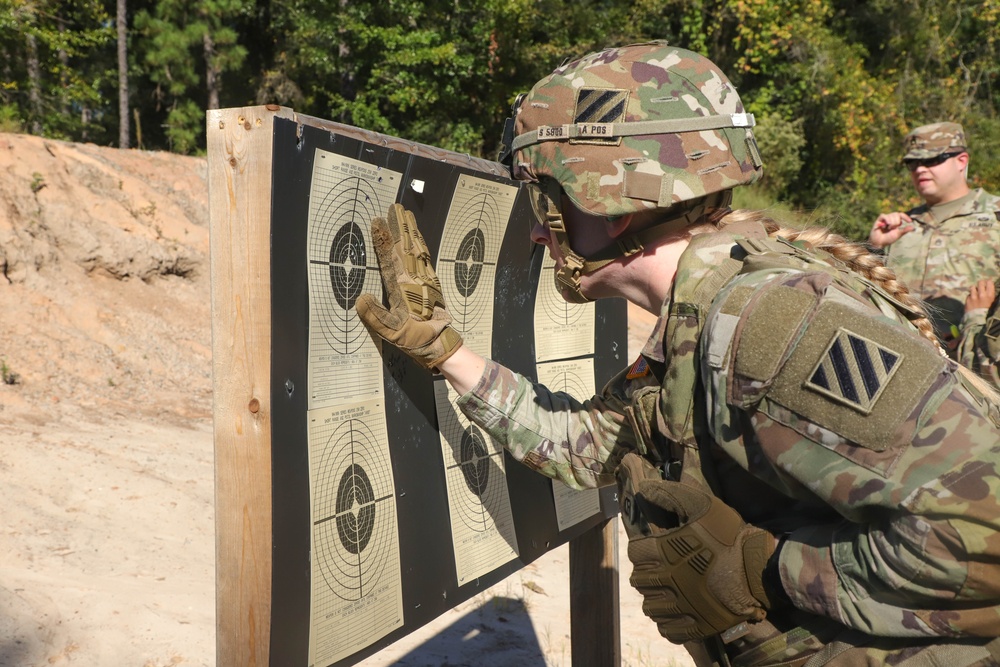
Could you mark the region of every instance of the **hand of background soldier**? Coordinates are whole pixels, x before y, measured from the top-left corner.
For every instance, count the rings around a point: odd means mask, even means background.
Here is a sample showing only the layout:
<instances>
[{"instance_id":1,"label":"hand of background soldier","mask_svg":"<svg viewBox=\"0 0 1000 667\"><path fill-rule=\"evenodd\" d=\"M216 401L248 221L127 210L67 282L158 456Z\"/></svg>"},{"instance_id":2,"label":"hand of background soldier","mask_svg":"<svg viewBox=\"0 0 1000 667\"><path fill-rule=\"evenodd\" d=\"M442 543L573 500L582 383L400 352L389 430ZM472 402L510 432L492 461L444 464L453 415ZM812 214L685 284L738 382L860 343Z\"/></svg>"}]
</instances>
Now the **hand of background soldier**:
<instances>
[{"instance_id":1,"label":"hand of background soldier","mask_svg":"<svg viewBox=\"0 0 1000 667\"><path fill-rule=\"evenodd\" d=\"M902 236L914 230L915 226L909 215L903 212L893 212L879 215L872 227L869 237L869 244L875 248L882 248L892 244Z\"/></svg>"},{"instance_id":2,"label":"hand of background soldier","mask_svg":"<svg viewBox=\"0 0 1000 667\"><path fill-rule=\"evenodd\" d=\"M633 533L629 540L628 555L634 566L630 582L644 597L643 612L656 622L661 635L675 643L704 638L725 632L743 621L760 621L773 605L763 585L764 569L775 548L775 541L771 534L744 522L736 511L708 492L684 483L652 478L648 473L649 466L636 454L627 454L618 469L619 492L622 498L623 519L642 526L642 534ZM631 517L624 516L627 500L631 501Z\"/></svg>"},{"instance_id":3,"label":"hand of background soldier","mask_svg":"<svg viewBox=\"0 0 1000 667\"><path fill-rule=\"evenodd\" d=\"M996 295L996 288L994 282L988 279L982 279L973 284L965 301L965 312L977 309L987 309L992 305Z\"/></svg>"},{"instance_id":4,"label":"hand of background soldier","mask_svg":"<svg viewBox=\"0 0 1000 667\"><path fill-rule=\"evenodd\" d=\"M358 315L374 337L388 341L409 355L426 368L433 370L456 351L462 343L461 335L450 326L451 318L445 308L440 283L432 266L428 249L418 229L413 214L397 203L389 208L387 219L377 218L372 220L371 232L385 290L388 297L389 309L384 308L375 296L363 293L357 300L355 306Z\"/></svg>"}]
</instances>

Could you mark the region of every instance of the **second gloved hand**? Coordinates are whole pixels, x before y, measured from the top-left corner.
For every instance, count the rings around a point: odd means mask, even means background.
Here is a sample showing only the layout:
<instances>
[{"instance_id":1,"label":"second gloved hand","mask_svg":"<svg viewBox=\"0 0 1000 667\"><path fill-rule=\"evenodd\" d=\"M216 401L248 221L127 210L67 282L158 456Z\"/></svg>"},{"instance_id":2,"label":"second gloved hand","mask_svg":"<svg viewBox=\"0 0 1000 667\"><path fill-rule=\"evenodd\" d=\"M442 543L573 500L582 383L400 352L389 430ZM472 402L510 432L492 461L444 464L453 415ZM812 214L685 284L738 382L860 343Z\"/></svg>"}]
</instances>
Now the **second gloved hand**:
<instances>
[{"instance_id":1,"label":"second gloved hand","mask_svg":"<svg viewBox=\"0 0 1000 667\"><path fill-rule=\"evenodd\" d=\"M737 512L711 493L688 484L656 478L638 455L631 453L625 456L618 469L619 488L623 503L624 520L631 522L628 556L634 567L630 582L644 597L643 612L656 623L662 635L674 643L701 639L724 632L744 621L760 621L773 605L763 585L764 568L775 548L773 537L767 532L744 522Z\"/></svg>"},{"instance_id":2,"label":"second gloved hand","mask_svg":"<svg viewBox=\"0 0 1000 667\"><path fill-rule=\"evenodd\" d=\"M386 219L376 218L372 221L371 233L390 308L385 309L374 295L362 294L355 303L357 313L372 334L393 344L430 370L436 370L437 366L452 355L462 343L461 335L450 325L452 319L446 310L439 280L432 266L428 249L418 229L413 214L397 203L390 207Z\"/></svg>"}]
</instances>

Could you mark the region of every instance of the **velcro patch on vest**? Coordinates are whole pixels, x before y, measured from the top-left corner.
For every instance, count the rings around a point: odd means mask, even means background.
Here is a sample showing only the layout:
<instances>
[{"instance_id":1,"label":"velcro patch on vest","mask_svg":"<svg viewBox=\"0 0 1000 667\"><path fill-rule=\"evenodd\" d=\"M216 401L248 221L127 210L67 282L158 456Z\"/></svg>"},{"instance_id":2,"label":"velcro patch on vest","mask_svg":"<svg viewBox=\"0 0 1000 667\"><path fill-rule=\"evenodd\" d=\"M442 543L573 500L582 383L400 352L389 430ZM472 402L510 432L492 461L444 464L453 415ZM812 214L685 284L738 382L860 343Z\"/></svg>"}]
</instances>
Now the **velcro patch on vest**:
<instances>
[{"instance_id":1,"label":"velcro patch on vest","mask_svg":"<svg viewBox=\"0 0 1000 667\"><path fill-rule=\"evenodd\" d=\"M735 373L754 380L766 381L774 377L803 321L816 304L816 295L787 286L778 286L765 290L751 306L751 313L746 319L741 332L734 365Z\"/></svg>"},{"instance_id":2,"label":"velcro patch on vest","mask_svg":"<svg viewBox=\"0 0 1000 667\"><path fill-rule=\"evenodd\" d=\"M569 141L573 144L619 145L621 137L608 136L608 131L600 131L604 125L623 122L626 114L629 90L619 89L581 88L577 94L577 101L574 116L574 122L583 129L593 129Z\"/></svg>"},{"instance_id":3,"label":"velcro patch on vest","mask_svg":"<svg viewBox=\"0 0 1000 667\"><path fill-rule=\"evenodd\" d=\"M856 308L834 301L824 301L820 306L773 382L767 397L809 421L830 430L862 447L880 452L900 443L909 442L914 426L900 428L945 368L947 361L916 333L886 321L859 313Z\"/></svg>"}]
</instances>

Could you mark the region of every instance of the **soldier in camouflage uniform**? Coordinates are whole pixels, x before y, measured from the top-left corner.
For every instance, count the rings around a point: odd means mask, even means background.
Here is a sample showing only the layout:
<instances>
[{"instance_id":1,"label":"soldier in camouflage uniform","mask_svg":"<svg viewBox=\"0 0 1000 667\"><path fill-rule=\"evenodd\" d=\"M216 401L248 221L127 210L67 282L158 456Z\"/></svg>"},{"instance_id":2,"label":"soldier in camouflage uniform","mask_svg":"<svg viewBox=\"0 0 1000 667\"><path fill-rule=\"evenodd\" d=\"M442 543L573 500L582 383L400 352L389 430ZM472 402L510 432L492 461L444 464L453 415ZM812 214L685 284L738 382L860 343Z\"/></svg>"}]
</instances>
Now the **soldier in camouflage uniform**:
<instances>
[{"instance_id":1,"label":"soldier in camouflage uniform","mask_svg":"<svg viewBox=\"0 0 1000 667\"><path fill-rule=\"evenodd\" d=\"M372 228L390 308L369 294L358 299L357 311L374 336L398 345L424 367L442 373L459 393L461 409L527 466L576 488L618 484L633 567L631 581L644 597L643 609L669 641L684 644L699 665L944 665L1000 665L1000 419L995 395L942 353L928 318L877 256L824 230L786 230L759 212L730 210L731 188L757 180L762 168L751 128L755 123L718 67L695 53L656 42L606 50L563 65L517 102L510 147L513 173L530 184L539 217L531 238L546 245L556 262L558 287L572 302L620 295L661 316L639 358L588 401L551 391L469 351L451 326L429 256L412 215L397 205Z\"/></svg>"},{"instance_id":2,"label":"soldier in camouflage uniform","mask_svg":"<svg viewBox=\"0 0 1000 667\"><path fill-rule=\"evenodd\" d=\"M970 190L966 180L969 158L965 133L961 125L949 121L917 127L905 137L903 162L910 172L912 182L925 203L907 212L896 212L879 215L869 235L869 243L876 248L887 248L887 263L915 294L924 300L928 306L938 335L951 352L958 344L964 299L973 283L979 278L995 280L1000 276L1000 198L980 189Z\"/></svg>"}]
</instances>

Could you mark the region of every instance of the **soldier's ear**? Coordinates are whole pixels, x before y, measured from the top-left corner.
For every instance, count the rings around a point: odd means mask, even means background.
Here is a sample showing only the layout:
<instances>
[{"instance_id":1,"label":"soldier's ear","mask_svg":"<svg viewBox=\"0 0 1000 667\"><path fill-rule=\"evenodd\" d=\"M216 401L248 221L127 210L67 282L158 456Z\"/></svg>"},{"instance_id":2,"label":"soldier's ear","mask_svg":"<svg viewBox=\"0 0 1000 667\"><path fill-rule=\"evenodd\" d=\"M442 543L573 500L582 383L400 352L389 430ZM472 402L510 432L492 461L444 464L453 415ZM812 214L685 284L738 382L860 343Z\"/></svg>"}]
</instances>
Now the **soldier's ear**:
<instances>
[{"instance_id":1,"label":"soldier's ear","mask_svg":"<svg viewBox=\"0 0 1000 667\"><path fill-rule=\"evenodd\" d=\"M630 226L635 216L631 213L624 215L606 219L605 225L608 235L612 238L617 238L629 231L637 231L635 230L630 230Z\"/></svg>"},{"instance_id":2,"label":"soldier's ear","mask_svg":"<svg viewBox=\"0 0 1000 667\"><path fill-rule=\"evenodd\" d=\"M970 157L968 153L963 151L955 157L966 180L968 179L968 173Z\"/></svg>"}]
</instances>

